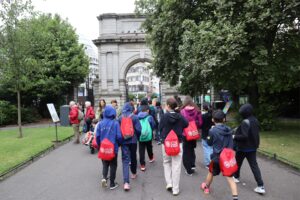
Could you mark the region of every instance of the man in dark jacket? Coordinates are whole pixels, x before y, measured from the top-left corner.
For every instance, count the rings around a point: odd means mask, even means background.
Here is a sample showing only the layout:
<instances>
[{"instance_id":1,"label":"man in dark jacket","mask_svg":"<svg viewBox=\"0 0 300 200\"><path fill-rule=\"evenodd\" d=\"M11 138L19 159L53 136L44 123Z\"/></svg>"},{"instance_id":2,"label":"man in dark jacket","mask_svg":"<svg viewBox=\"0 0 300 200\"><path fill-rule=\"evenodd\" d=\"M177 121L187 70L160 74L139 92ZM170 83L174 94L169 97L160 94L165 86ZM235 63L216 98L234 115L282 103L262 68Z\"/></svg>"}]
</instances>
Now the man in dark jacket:
<instances>
[{"instance_id":1,"label":"man in dark jacket","mask_svg":"<svg viewBox=\"0 0 300 200\"><path fill-rule=\"evenodd\" d=\"M265 190L264 185L259 167L257 163L256 152L259 146L259 123L257 119L253 115L253 108L251 104L244 104L239 110L240 114L244 119L238 128L233 138L236 143L237 147L236 158L239 169L234 175L235 182L239 182L240 172L241 166L245 157L247 159L253 173L258 186L253 190L260 194L264 194Z\"/></svg>"}]
</instances>

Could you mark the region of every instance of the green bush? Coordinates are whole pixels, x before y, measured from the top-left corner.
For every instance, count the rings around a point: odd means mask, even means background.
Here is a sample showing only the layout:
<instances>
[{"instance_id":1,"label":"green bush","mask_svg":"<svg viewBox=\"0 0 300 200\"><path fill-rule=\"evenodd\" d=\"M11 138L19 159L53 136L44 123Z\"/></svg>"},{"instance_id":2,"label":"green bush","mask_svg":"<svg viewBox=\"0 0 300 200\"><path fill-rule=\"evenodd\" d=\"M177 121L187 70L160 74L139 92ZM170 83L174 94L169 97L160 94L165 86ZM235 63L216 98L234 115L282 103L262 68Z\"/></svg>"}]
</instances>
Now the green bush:
<instances>
[{"instance_id":1,"label":"green bush","mask_svg":"<svg viewBox=\"0 0 300 200\"><path fill-rule=\"evenodd\" d=\"M262 130L267 131L273 131L277 129L278 128L276 125L276 119L278 116L278 111L277 111L279 107L277 103L273 101L269 98L263 97L262 96L259 100L259 108L255 110L255 112L260 123L260 126Z\"/></svg>"},{"instance_id":2,"label":"green bush","mask_svg":"<svg viewBox=\"0 0 300 200\"><path fill-rule=\"evenodd\" d=\"M10 104L9 102L5 101L0 101L0 125L4 125L11 124L15 122L15 118L17 115L17 110L16 106Z\"/></svg>"},{"instance_id":3,"label":"green bush","mask_svg":"<svg viewBox=\"0 0 300 200\"><path fill-rule=\"evenodd\" d=\"M17 107L14 105L13 105L6 101L0 101L0 125L6 125L13 124L17 124L17 118L18 120L17 113ZM30 123L35 122L41 118L38 112L35 108L21 108L22 122L23 123Z\"/></svg>"},{"instance_id":4,"label":"green bush","mask_svg":"<svg viewBox=\"0 0 300 200\"><path fill-rule=\"evenodd\" d=\"M21 110L22 118L22 122L25 123L30 123L38 121L38 120L42 118L41 117L39 114L37 109L35 108L22 108Z\"/></svg>"}]
</instances>

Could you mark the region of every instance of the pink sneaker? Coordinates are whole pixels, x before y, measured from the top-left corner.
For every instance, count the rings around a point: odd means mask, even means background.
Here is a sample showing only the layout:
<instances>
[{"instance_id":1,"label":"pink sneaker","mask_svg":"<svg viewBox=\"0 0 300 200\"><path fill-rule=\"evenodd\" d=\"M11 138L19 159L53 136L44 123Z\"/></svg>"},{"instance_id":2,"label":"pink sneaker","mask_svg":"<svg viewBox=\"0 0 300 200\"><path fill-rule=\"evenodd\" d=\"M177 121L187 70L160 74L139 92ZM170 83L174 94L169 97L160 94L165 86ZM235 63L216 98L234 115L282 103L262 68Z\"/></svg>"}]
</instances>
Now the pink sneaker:
<instances>
[{"instance_id":1,"label":"pink sneaker","mask_svg":"<svg viewBox=\"0 0 300 200\"><path fill-rule=\"evenodd\" d=\"M130 190L130 186L129 183L125 183L124 185L124 189L125 191L129 191Z\"/></svg>"},{"instance_id":2,"label":"pink sneaker","mask_svg":"<svg viewBox=\"0 0 300 200\"><path fill-rule=\"evenodd\" d=\"M201 185L201 188L205 194L209 194L210 192L209 188L205 182L204 181Z\"/></svg>"},{"instance_id":3,"label":"pink sneaker","mask_svg":"<svg viewBox=\"0 0 300 200\"><path fill-rule=\"evenodd\" d=\"M137 178L137 174L132 174L131 177L131 179L136 179Z\"/></svg>"}]
</instances>

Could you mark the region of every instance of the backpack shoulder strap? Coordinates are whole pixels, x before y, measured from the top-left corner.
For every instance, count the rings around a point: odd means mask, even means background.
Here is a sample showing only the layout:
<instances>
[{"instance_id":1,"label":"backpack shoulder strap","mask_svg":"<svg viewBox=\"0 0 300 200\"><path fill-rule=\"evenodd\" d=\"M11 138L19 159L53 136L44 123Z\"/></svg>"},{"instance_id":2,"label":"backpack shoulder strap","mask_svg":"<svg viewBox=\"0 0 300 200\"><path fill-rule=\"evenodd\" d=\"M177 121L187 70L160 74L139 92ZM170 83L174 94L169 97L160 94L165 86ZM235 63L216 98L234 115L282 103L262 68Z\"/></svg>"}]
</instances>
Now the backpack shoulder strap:
<instances>
[{"instance_id":1,"label":"backpack shoulder strap","mask_svg":"<svg viewBox=\"0 0 300 200\"><path fill-rule=\"evenodd\" d=\"M245 119L244 122L248 125L250 126L250 120L249 119Z\"/></svg>"}]
</instances>

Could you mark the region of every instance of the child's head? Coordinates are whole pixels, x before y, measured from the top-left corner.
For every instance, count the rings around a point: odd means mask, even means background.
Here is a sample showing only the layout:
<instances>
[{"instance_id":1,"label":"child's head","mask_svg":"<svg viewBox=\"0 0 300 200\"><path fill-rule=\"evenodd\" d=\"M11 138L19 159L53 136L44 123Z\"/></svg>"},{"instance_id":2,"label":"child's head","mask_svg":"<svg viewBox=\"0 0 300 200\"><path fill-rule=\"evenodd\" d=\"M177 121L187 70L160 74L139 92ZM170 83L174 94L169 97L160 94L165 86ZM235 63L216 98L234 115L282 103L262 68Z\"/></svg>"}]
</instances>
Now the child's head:
<instances>
[{"instance_id":1,"label":"child's head","mask_svg":"<svg viewBox=\"0 0 300 200\"><path fill-rule=\"evenodd\" d=\"M147 98L143 98L140 103L141 107L143 105L148 105L148 99Z\"/></svg>"},{"instance_id":2,"label":"child's head","mask_svg":"<svg viewBox=\"0 0 300 200\"><path fill-rule=\"evenodd\" d=\"M167 110L171 111L169 110L175 110L175 109L177 106L177 102L175 98L171 97L172 98L168 98L166 103L167 107Z\"/></svg>"},{"instance_id":3,"label":"child's head","mask_svg":"<svg viewBox=\"0 0 300 200\"><path fill-rule=\"evenodd\" d=\"M111 105L116 108L117 107L118 107L117 99L116 101L115 99L111 101Z\"/></svg>"},{"instance_id":4,"label":"child's head","mask_svg":"<svg viewBox=\"0 0 300 200\"><path fill-rule=\"evenodd\" d=\"M98 122L98 119L93 119L92 122L92 126L95 127Z\"/></svg>"},{"instance_id":5,"label":"child's head","mask_svg":"<svg viewBox=\"0 0 300 200\"><path fill-rule=\"evenodd\" d=\"M161 105L161 104L158 100L155 105L155 106L160 107Z\"/></svg>"},{"instance_id":6,"label":"child's head","mask_svg":"<svg viewBox=\"0 0 300 200\"><path fill-rule=\"evenodd\" d=\"M225 115L223 111L221 110L217 110L213 112L213 122L218 123L223 123L225 119Z\"/></svg>"},{"instance_id":7,"label":"child's head","mask_svg":"<svg viewBox=\"0 0 300 200\"><path fill-rule=\"evenodd\" d=\"M203 110L205 111L209 111L209 104L205 103L203 105Z\"/></svg>"}]
</instances>

